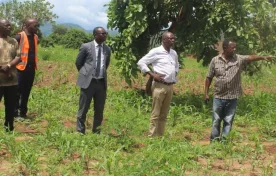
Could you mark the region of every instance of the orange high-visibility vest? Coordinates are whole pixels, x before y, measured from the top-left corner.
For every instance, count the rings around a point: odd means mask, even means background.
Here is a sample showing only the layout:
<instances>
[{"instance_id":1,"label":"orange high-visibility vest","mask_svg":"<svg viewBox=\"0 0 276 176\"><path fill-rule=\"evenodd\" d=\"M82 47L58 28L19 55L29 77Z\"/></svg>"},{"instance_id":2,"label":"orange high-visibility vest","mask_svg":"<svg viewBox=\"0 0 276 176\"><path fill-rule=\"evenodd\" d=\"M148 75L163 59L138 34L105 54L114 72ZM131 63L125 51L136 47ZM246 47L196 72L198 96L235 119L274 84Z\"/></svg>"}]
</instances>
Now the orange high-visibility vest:
<instances>
[{"instance_id":1,"label":"orange high-visibility vest","mask_svg":"<svg viewBox=\"0 0 276 176\"><path fill-rule=\"evenodd\" d=\"M22 71L23 69L24 71L28 62L28 57L29 47L30 47L29 45L28 38L25 32L23 31L19 33L20 35L20 41L19 48L21 52L21 62L16 65L16 67L17 69ZM37 65L38 59L37 54L38 40L38 36L36 35L34 35L35 51L35 69L37 69Z\"/></svg>"}]
</instances>

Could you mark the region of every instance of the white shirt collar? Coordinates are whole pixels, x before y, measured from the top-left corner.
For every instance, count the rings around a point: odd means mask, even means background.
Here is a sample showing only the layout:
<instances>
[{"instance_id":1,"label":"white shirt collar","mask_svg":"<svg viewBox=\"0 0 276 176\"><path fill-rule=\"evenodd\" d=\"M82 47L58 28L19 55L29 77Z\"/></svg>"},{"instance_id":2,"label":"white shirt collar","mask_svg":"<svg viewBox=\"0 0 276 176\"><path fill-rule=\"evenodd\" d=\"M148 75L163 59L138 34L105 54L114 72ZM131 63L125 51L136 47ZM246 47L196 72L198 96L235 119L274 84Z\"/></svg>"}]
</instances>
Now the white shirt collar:
<instances>
[{"instance_id":1,"label":"white shirt collar","mask_svg":"<svg viewBox=\"0 0 276 176\"><path fill-rule=\"evenodd\" d=\"M170 53L171 49L168 51L162 46L164 45L161 45L160 48L164 51L168 53Z\"/></svg>"}]
</instances>

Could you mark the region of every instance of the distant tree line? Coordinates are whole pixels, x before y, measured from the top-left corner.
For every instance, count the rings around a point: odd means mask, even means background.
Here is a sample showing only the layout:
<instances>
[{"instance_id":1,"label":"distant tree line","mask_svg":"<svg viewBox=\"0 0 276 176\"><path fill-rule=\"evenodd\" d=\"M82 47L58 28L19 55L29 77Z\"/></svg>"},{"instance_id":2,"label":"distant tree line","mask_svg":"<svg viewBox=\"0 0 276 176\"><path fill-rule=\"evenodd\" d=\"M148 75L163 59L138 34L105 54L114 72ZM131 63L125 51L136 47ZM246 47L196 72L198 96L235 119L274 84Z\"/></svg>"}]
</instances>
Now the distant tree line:
<instances>
[{"instance_id":1,"label":"distant tree line","mask_svg":"<svg viewBox=\"0 0 276 176\"><path fill-rule=\"evenodd\" d=\"M46 0L27 0L23 2L21 2L17 0L11 0L9 1L0 3L0 18L3 18L9 20L12 25L13 29L12 30L12 35L14 35L20 31L22 30L23 25L24 21L28 18L36 18L39 22L41 24L50 23L54 24L54 19L58 18L58 16L51 11L54 7L54 6ZM38 34L40 38L42 35L40 31L39 30Z\"/></svg>"},{"instance_id":2,"label":"distant tree line","mask_svg":"<svg viewBox=\"0 0 276 176\"><path fill-rule=\"evenodd\" d=\"M91 41L92 39L93 41L93 35L82 30L83 29L72 28L68 28L67 26L59 24L55 24L57 25L53 25L52 33L47 37L43 37L40 43L42 47L48 47L56 45L61 45L65 47L66 48L79 48L83 42L84 43Z\"/></svg>"},{"instance_id":3,"label":"distant tree line","mask_svg":"<svg viewBox=\"0 0 276 176\"><path fill-rule=\"evenodd\" d=\"M51 3L46 0L27 0L22 2L17 0L11 0L9 1L0 3L0 18L8 19L11 23L13 28L12 32L12 36L22 30L23 25L24 21L28 18L34 18L38 19L39 23L41 24L49 23L53 24L53 29L51 35L47 37L43 37L41 31L38 31L38 35L40 39L40 45L43 47L48 47L56 45L62 45L66 48L79 48L81 44L93 40L93 35L86 32L80 29L73 28L69 28L63 25L56 25L54 20L59 17L51 11L55 7Z\"/></svg>"}]
</instances>

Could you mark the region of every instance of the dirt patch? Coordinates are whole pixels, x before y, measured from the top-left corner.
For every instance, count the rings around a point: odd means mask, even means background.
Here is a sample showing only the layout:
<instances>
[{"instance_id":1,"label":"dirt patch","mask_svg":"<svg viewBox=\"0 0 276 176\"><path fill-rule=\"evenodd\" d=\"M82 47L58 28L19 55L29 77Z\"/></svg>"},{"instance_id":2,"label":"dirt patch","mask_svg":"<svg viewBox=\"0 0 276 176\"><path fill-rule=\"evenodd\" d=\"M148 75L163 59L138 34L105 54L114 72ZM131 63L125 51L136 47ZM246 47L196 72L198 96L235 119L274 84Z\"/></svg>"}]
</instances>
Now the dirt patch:
<instances>
[{"instance_id":1,"label":"dirt patch","mask_svg":"<svg viewBox=\"0 0 276 176\"><path fill-rule=\"evenodd\" d=\"M137 143L133 145L133 148L138 148L136 149L144 148L146 145L142 143Z\"/></svg>"},{"instance_id":2,"label":"dirt patch","mask_svg":"<svg viewBox=\"0 0 276 176\"><path fill-rule=\"evenodd\" d=\"M32 137L28 136L18 136L20 137L15 137L15 141L24 141L34 139Z\"/></svg>"},{"instance_id":3,"label":"dirt patch","mask_svg":"<svg viewBox=\"0 0 276 176\"><path fill-rule=\"evenodd\" d=\"M46 120L42 120L38 123L42 126L40 127L47 128L48 126L48 121Z\"/></svg>"},{"instance_id":4,"label":"dirt patch","mask_svg":"<svg viewBox=\"0 0 276 176\"><path fill-rule=\"evenodd\" d=\"M265 147L266 149L265 148L266 152L267 152L272 155L276 155L276 144L271 144Z\"/></svg>"},{"instance_id":5,"label":"dirt patch","mask_svg":"<svg viewBox=\"0 0 276 176\"><path fill-rule=\"evenodd\" d=\"M27 126L21 124L17 124L15 127L15 131L21 133L35 133L33 134L38 133L40 133L38 131Z\"/></svg>"},{"instance_id":6,"label":"dirt patch","mask_svg":"<svg viewBox=\"0 0 276 176\"><path fill-rule=\"evenodd\" d=\"M87 160L85 161L86 165L85 171L84 171L83 175L94 175L92 176L96 175L94 176L100 175L104 175L104 173L105 173L103 169L98 169L99 167L99 163L101 163L97 160L91 159L93 160Z\"/></svg>"},{"instance_id":7,"label":"dirt patch","mask_svg":"<svg viewBox=\"0 0 276 176\"><path fill-rule=\"evenodd\" d=\"M76 123L71 121L63 121L63 125L65 128L69 128L72 129L76 127Z\"/></svg>"},{"instance_id":8,"label":"dirt patch","mask_svg":"<svg viewBox=\"0 0 276 176\"><path fill-rule=\"evenodd\" d=\"M2 174L5 175L12 175L11 170L11 169L13 166L13 164L7 161L4 160L0 162L0 170L1 176Z\"/></svg>"},{"instance_id":9,"label":"dirt patch","mask_svg":"<svg viewBox=\"0 0 276 176\"><path fill-rule=\"evenodd\" d=\"M39 71L37 74L36 78L35 85L39 87L52 86L54 88L58 87L63 84L75 84L76 81L77 71L75 71L75 67L73 63L69 63L63 62L62 63L51 61L42 61L40 62L39 63ZM59 70L63 70L62 72ZM74 72L71 71L74 70Z\"/></svg>"},{"instance_id":10,"label":"dirt patch","mask_svg":"<svg viewBox=\"0 0 276 176\"><path fill-rule=\"evenodd\" d=\"M71 154L71 158L74 160L81 158L81 154L77 152L75 152Z\"/></svg>"},{"instance_id":11,"label":"dirt patch","mask_svg":"<svg viewBox=\"0 0 276 176\"><path fill-rule=\"evenodd\" d=\"M198 158L198 164L199 162L201 166L202 164L202 168L206 168L208 170L212 170L212 173L222 174L233 175L242 175L249 176L256 175L260 175L261 173L262 168L260 167L253 167L252 164L253 161L248 161L241 163L233 159L222 159L210 160L207 158Z\"/></svg>"},{"instance_id":12,"label":"dirt patch","mask_svg":"<svg viewBox=\"0 0 276 176\"><path fill-rule=\"evenodd\" d=\"M0 151L0 159L1 157L6 158L10 158L11 157L11 153L6 150L5 151L4 149Z\"/></svg>"}]
</instances>

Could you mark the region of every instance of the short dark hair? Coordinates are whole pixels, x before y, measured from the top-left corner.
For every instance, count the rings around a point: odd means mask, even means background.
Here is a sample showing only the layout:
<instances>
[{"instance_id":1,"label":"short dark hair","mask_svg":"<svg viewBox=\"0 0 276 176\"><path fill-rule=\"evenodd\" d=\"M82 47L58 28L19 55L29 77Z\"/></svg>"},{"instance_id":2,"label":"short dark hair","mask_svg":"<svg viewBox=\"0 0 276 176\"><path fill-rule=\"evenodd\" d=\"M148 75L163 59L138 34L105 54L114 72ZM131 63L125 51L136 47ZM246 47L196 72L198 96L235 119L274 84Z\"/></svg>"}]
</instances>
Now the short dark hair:
<instances>
[{"instance_id":1,"label":"short dark hair","mask_svg":"<svg viewBox=\"0 0 276 176\"><path fill-rule=\"evenodd\" d=\"M95 35L96 34L98 29L103 28L104 27L95 27L93 30L93 35Z\"/></svg>"},{"instance_id":2,"label":"short dark hair","mask_svg":"<svg viewBox=\"0 0 276 176\"><path fill-rule=\"evenodd\" d=\"M229 45L230 42L235 42L231 39L226 39L224 40L222 45L223 49L226 49Z\"/></svg>"}]
</instances>

